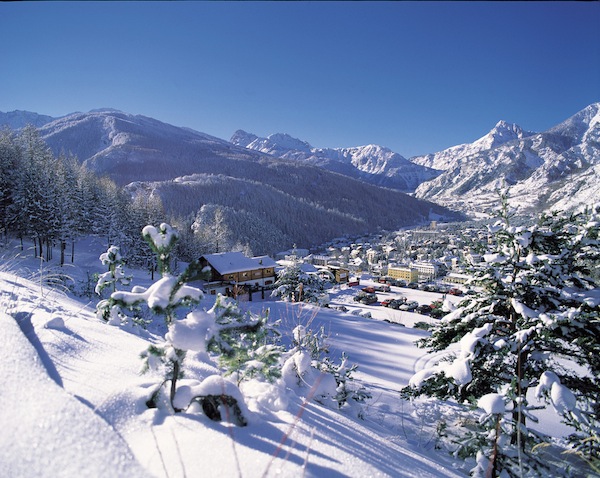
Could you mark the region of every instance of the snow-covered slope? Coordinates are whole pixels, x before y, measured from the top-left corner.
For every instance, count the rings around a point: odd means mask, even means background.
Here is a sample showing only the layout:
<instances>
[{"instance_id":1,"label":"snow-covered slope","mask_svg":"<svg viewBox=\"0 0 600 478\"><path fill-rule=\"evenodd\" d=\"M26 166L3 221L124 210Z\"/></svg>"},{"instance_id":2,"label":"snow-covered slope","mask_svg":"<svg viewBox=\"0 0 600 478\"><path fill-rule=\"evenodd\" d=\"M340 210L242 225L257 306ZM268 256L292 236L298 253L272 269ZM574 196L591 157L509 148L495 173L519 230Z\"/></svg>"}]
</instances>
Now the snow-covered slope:
<instances>
[{"instance_id":1,"label":"snow-covered slope","mask_svg":"<svg viewBox=\"0 0 600 478\"><path fill-rule=\"evenodd\" d=\"M514 125L509 127L504 122L499 135L498 126L489 134L470 145L461 145L433 155L412 159L423 164L431 164L446 169L444 173L418 187L416 195L465 212L483 212L498 205L497 190L505 185L509 188L510 202L523 213L540 210L573 209L599 200L599 188L598 165L600 161L600 102L587 107L562 123L542 133L533 134L524 132Z\"/></svg>"},{"instance_id":2,"label":"snow-covered slope","mask_svg":"<svg viewBox=\"0 0 600 478\"><path fill-rule=\"evenodd\" d=\"M294 138L287 134L277 133L264 138L255 135L238 129L233 135L230 141L234 144L280 158L302 161L333 171L371 183L404 191L411 192L422 182L438 176L439 172L427 167L423 167L410 162L397 153L378 145L372 145L344 148L314 148L307 142Z\"/></svg>"},{"instance_id":3,"label":"snow-covered slope","mask_svg":"<svg viewBox=\"0 0 600 478\"><path fill-rule=\"evenodd\" d=\"M371 388L374 398L363 421L330 404L318 404L308 396L261 382L247 382L243 392L250 411L248 427L237 427L210 420L197 409L175 414L145 407L151 385L160 381L160 376L139 375L139 352L159 338L143 331L137 334L99 321L89 306L7 272L0 272L0 330L4 339L0 365L4 383L0 389L1 407L0 461L4 475L13 478L36 476L109 476L113 477L166 476L323 477L455 477L467 475L453 468L449 454L433 448L432 430L438 418L431 404L427 412L411 416L412 406L399 399L398 390L407 382L421 353L412 343L426 332L358 317L327 309L316 309L275 302L248 303L258 311L268 305L273 319L281 319L285 333L300 322L316 329L323 325L330 335L330 348L336 360L344 349L352 362L359 363L358 380ZM188 368L188 378L194 378L195 369Z\"/></svg>"},{"instance_id":4,"label":"snow-covered slope","mask_svg":"<svg viewBox=\"0 0 600 478\"><path fill-rule=\"evenodd\" d=\"M111 176L117 183L126 184L133 181L152 180L166 180L179 176L196 172L200 164L207 160L216 160L220 154L224 154L231 146L226 141L185 128L176 127L145 116L128 114L114 109L100 109L84 113L74 113L44 125L40 130L42 137L55 153L67 152L73 154L92 171Z\"/></svg>"}]
</instances>

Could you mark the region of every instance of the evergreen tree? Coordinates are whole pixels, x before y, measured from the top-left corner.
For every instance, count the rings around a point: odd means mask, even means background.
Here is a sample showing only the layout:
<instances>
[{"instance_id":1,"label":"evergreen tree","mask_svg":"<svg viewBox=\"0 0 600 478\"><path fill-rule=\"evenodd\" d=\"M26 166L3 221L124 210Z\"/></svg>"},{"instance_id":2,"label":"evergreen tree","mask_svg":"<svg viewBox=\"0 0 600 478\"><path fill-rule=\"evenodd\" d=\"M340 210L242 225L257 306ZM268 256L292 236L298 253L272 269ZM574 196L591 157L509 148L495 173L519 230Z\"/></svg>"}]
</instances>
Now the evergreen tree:
<instances>
[{"instance_id":1,"label":"evergreen tree","mask_svg":"<svg viewBox=\"0 0 600 478\"><path fill-rule=\"evenodd\" d=\"M261 315L243 314L236 302L231 299L219 294L214 305L209 312L214 314L217 333L213 334L208 344L208 350L219 355L219 363L225 370L225 375L235 375L238 385L241 381L260 377L270 382L280 377L280 360L283 349L278 343L280 334L277 328L268 323L269 316L268 311Z\"/></svg>"},{"instance_id":2,"label":"evergreen tree","mask_svg":"<svg viewBox=\"0 0 600 478\"><path fill-rule=\"evenodd\" d=\"M285 301L298 302L321 303L325 298L325 286L326 282L316 273L315 274L302 271L301 264L294 253L289 259L289 264L280 271L279 270L272 294L273 297L278 297Z\"/></svg>"},{"instance_id":3,"label":"evergreen tree","mask_svg":"<svg viewBox=\"0 0 600 478\"><path fill-rule=\"evenodd\" d=\"M18 144L21 151L21 166L15 182L9 213L12 225L20 236L29 236L34 240L36 256L43 256L43 245L47 246L47 259L50 255L50 240L55 233L58 225L58 214L56 200L56 186L55 181L56 161L49 149L40 137L38 131L32 126L26 126L17 138Z\"/></svg>"},{"instance_id":4,"label":"evergreen tree","mask_svg":"<svg viewBox=\"0 0 600 478\"><path fill-rule=\"evenodd\" d=\"M79 236L77 224L81 213L80 205L78 201L78 171L79 167L75 158L60 157L57 163L56 188L57 195L56 198L57 216L56 221L56 231L55 235L60 247L60 263L62 266L65 262L65 253L67 241L71 241L72 246L71 259L73 261L74 252L73 251L75 239Z\"/></svg>"},{"instance_id":5,"label":"evergreen tree","mask_svg":"<svg viewBox=\"0 0 600 478\"><path fill-rule=\"evenodd\" d=\"M17 144L15 136L10 130L2 130L0 133L0 234L8 234L10 219L9 213L10 207L14 200L13 197L21 163L21 152Z\"/></svg>"},{"instance_id":6,"label":"evergreen tree","mask_svg":"<svg viewBox=\"0 0 600 478\"><path fill-rule=\"evenodd\" d=\"M482 474L484 465L498 474L504 472L516 477L526 473L542 473L543 464L531 453L532 446L547 439L527 426L527 419L532 417L527 391L532 388L562 416L563 421L574 427L572 442L593 456L598 454L597 442L588 438L598 436L600 387L600 290L590 277L589 264L597 266L600 258L598 235L599 227L598 215L591 211L563 216L542 216L533 227L514 227L511 223L511 215L504 195L501 220L489 229L495 240L495 249L484 255L486 267L475 272L475 283L483 292L463 301L457 309L445 317L431 329L431 336L421 340L418 345L434 351L449 350L448 357L432 368L420 371L403 391L404 396L427 395L480 406L487 412L482 418L481 429L464 438L458 452L488 457L479 461L474 473ZM575 373L576 366L586 367L590 374ZM489 402L502 406L488 407Z\"/></svg>"}]
</instances>

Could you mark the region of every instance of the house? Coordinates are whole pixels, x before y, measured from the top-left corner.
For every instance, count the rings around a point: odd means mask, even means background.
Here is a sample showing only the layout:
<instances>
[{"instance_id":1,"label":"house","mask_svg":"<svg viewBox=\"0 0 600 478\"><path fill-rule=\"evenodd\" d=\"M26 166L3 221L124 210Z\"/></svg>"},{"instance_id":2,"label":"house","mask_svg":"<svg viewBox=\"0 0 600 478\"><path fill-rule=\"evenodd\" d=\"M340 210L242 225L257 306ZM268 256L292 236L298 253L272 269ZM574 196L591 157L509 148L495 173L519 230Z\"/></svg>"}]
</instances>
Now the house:
<instances>
[{"instance_id":1,"label":"house","mask_svg":"<svg viewBox=\"0 0 600 478\"><path fill-rule=\"evenodd\" d=\"M343 267L338 266L328 265L327 268L331 273L334 277L336 283L345 283L349 282L350 274L348 269Z\"/></svg>"},{"instance_id":2,"label":"house","mask_svg":"<svg viewBox=\"0 0 600 478\"><path fill-rule=\"evenodd\" d=\"M455 285L454 284L462 285L466 283L472 279L473 277L470 275L458 273L451 272L444 277L443 279L443 283Z\"/></svg>"},{"instance_id":3,"label":"house","mask_svg":"<svg viewBox=\"0 0 600 478\"><path fill-rule=\"evenodd\" d=\"M226 252L203 255L200 259L200 263L202 267L210 267L211 276L206 287L212 295L218 292L229 294L234 293L235 288L241 287L246 288L261 288L273 284L276 279L275 267L277 266L276 262L268 256L262 256L250 258L246 257L242 252Z\"/></svg>"}]
</instances>

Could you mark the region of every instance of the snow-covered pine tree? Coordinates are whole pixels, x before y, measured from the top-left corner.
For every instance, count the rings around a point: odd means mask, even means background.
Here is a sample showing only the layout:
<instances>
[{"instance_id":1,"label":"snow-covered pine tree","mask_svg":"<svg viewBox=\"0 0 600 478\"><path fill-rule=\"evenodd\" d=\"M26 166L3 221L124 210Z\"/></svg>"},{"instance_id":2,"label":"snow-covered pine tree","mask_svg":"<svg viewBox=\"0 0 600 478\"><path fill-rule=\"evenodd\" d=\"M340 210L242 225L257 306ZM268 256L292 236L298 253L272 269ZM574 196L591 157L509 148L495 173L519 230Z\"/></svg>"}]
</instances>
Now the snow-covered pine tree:
<instances>
[{"instance_id":1,"label":"snow-covered pine tree","mask_svg":"<svg viewBox=\"0 0 600 478\"><path fill-rule=\"evenodd\" d=\"M169 384L168 402L173 411L185 410L192 402L199 403L206 415L213 420L221 420L220 406L225 406L232 412L236 423L243 426L247 423L243 413L243 397L235 385L216 376L210 376L192 388L188 385L178 388L178 382L183 376L184 362L188 351L196 352L196 357L211 363L208 351L223 356L222 364L226 373L239 372L238 381L252 376L261 375L266 379L277 378L280 350L272 339L272 330L267 325L268 314L259 317L242 315L236 304L219 295L212 310L204 311L194 309L203 296L201 290L188 285L188 282L208 278L197 260L193 262L178 276L172 276L169 267L171 255L180 234L168 224L162 224L157 228L150 225L143 228L143 235L157 256L162 278L147 289L136 287L130 292L118 291L112 293L106 304L109 310L134 310L144 303L152 312L164 317L167 330L164 342L151 344L142 352L143 370L161 369L165 378L148 402L148 406L158 406L165 401L163 385ZM105 263L115 264L118 260L117 251L109 249L104 259ZM183 319L181 311L187 309L188 313ZM215 389L215 383L221 388Z\"/></svg>"},{"instance_id":2,"label":"snow-covered pine tree","mask_svg":"<svg viewBox=\"0 0 600 478\"><path fill-rule=\"evenodd\" d=\"M215 332L208 343L208 350L218 354L220 366L225 369L225 375L234 375L239 386L241 381L259 377L271 382L281 376L280 367L280 360L283 349L279 344L280 333L276 324L270 324L268 310L260 315L242 312L236 302L231 299L219 294L214 305L209 311L215 318Z\"/></svg>"},{"instance_id":3,"label":"snow-covered pine tree","mask_svg":"<svg viewBox=\"0 0 600 478\"><path fill-rule=\"evenodd\" d=\"M78 219L81 213L80 203L78 203L77 178L79 167L76 158L61 156L57 163L57 175L56 179L58 195L56 199L57 211L58 211L56 232L55 237L59 244L60 250L60 264L64 266L65 260L65 254L67 242L71 240L72 248L72 253L71 258L73 261L73 246L75 239L78 235L77 229Z\"/></svg>"},{"instance_id":4,"label":"snow-covered pine tree","mask_svg":"<svg viewBox=\"0 0 600 478\"><path fill-rule=\"evenodd\" d=\"M16 138L17 146L20 152L20 167L15 179L14 188L12 192L12 203L9 209L12 224L20 236L30 236L34 241L36 256L43 257L43 246L47 245L46 256L50 257L50 238L55 231L57 214L56 207L56 197L54 157L47 146L40 137L38 131L32 126L26 126Z\"/></svg>"},{"instance_id":5,"label":"snow-covered pine tree","mask_svg":"<svg viewBox=\"0 0 600 478\"><path fill-rule=\"evenodd\" d=\"M289 264L279 271L272 295L286 301L295 302L321 303L325 297L325 281L316 273L308 273L303 271L296 254L295 253L288 257Z\"/></svg>"},{"instance_id":6,"label":"snow-covered pine tree","mask_svg":"<svg viewBox=\"0 0 600 478\"><path fill-rule=\"evenodd\" d=\"M588 210L579 214L542 216L532 227L516 227L511 224L511 216L505 194L502 199L501 220L489 228L495 247L485 255L485 267L475 272L474 284L482 290L478 295L465 299L456 310L445 317L431 329L431 335L417 344L434 352L447 351L448 356L433 367L417 373L403 392L404 397L426 395L487 408L485 404L491 395L498 404L498 395L506 406L498 412L499 421L486 419L501 408L482 416L481 429L465 435L458 452L488 457L479 461L474 474L484 474L484 465L495 472L519 476L525 473L542 474L544 464L531 452L532 446L549 439L527 426L531 416L533 391L562 416L563 421L574 427L573 446L593 456L598 456L598 441L588 439L598 435L600 403L600 290L590 277L589 266L598 267L600 256L598 211Z\"/></svg>"},{"instance_id":7,"label":"snow-covered pine tree","mask_svg":"<svg viewBox=\"0 0 600 478\"><path fill-rule=\"evenodd\" d=\"M10 222L9 210L11 205L14 201L13 196L15 186L19 172L21 154L16 142L14 134L8 130L0 130L0 234L7 234Z\"/></svg>"},{"instance_id":8,"label":"snow-covered pine tree","mask_svg":"<svg viewBox=\"0 0 600 478\"><path fill-rule=\"evenodd\" d=\"M288 387L299 391L308 389L308 396L320 403L335 402L339 408L346 407L350 408L357 417L363 418L363 403L372 396L363 386L355 383L352 374L359 367L355 364L350 364L348 358L343 351L340 365L332 361L329 350L328 337L323 327L314 331L302 325L297 325L293 331L293 346L285 355L285 360L281 371L284 382Z\"/></svg>"}]
</instances>

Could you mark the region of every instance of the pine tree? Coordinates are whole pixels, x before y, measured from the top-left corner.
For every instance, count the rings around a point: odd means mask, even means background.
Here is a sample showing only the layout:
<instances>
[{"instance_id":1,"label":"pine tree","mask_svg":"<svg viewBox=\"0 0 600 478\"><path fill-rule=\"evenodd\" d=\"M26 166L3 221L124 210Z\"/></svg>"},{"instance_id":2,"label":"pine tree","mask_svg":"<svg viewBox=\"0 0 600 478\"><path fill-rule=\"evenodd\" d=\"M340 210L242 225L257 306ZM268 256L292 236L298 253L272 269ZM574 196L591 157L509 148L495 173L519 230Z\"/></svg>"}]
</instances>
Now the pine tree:
<instances>
[{"instance_id":1,"label":"pine tree","mask_svg":"<svg viewBox=\"0 0 600 478\"><path fill-rule=\"evenodd\" d=\"M283 349L278 343L280 334L276 326L269 324L269 316L268 311L260 315L242 313L236 302L231 299L219 294L214 305L209 312L215 316L215 331L208 344L208 350L219 355L219 365L225 369L225 375L235 375L238 385L244 380L260 377L271 382L280 376L280 360Z\"/></svg>"},{"instance_id":2,"label":"pine tree","mask_svg":"<svg viewBox=\"0 0 600 478\"><path fill-rule=\"evenodd\" d=\"M289 257L290 263L279 272L274 287L272 294L273 297L278 297L285 301L298 302L321 303L325 298L325 281L317 274L307 273L302 271L300 262L295 254Z\"/></svg>"},{"instance_id":3,"label":"pine tree","mask_svg":"<svg viewBox=\"0 0 600 478\"><path fill-rule=\"evenodd\" d=\"M431 329L431 336L420 341L418 345L437 352L448 350L449 356L434 367L418 373L403 391L404 396L427 395L482 407L492 396L506 405L499 413L482 416L482 430L464 438L461 448L465 454L478 453L494 458L488 465L496 474L505 471L514 476L520 475L525 465L533 473L541 473L542 464L530 453L533 445L548 439L527 426L533 406L528 402L527 390L535 388L536 394L550 404L574 430L572 441L593 456L598 454L598 448L590 446L589 437L597 436L600 412L600 295L598 287L590 277L590 265L597 267L600 257L598 235L599 223L597 214L591 211L575 214L542 216L533 227L516 227L511 224L511 215L504 195L500 220L488 230L495 240L495 248L485 255L485 267L475 272L474 284L481 288L481 293L463 301L457 309L445 317ZM583 376L575 372L573 365L585 367L590 373ZM507 441L500 434L508 435Z\"/></svg>"},{"instance_id":4,"label":"pine tree","mask_svg":"<svg viewBox=\"0 0 600 478\"><path fill-rule=\"evenodd\" d=\"M21 153L17 145L15 135L11 132L7 130L5 131L0 131L0 234L7 234L10 222L9 209L14 200L13 195L19 171L21 159Z\"/></svg>"}]
</instances>

